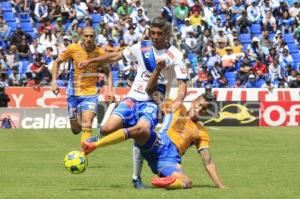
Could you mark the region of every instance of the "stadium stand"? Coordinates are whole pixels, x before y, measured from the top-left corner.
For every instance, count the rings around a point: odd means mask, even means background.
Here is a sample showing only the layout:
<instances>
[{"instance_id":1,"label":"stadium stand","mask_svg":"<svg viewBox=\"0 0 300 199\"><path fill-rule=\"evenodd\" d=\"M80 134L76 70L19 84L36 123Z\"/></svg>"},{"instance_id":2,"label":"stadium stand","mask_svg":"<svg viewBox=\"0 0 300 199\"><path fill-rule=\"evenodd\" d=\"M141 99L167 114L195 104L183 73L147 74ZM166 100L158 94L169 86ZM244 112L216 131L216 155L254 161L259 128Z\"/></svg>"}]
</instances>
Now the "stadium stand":
<instances>
[{"instance_id":1,"label":"stadium stand","mask_svg":"<svg viewBox=\"0 0 300 199\"><path fill-rule=\"evenodd\" d=\"M257 56L262 57L262 62L267 65L267 71L273 63L275 59L280 59L280 68L287 73L279 74L278 78L283 79L287 83L292 80L291 73L299 72L300 56L299 52L300 28L300 8L294 5L295 0L291 3L272 1L268 7L264 0L243 1L239 4L234 1L212 0L199 1L191 0L174 0L172 4L166 4L157 15L161 15L172 22L173 30L171 41L183 51L185 55L185 60L190 72L189 86L204 86L208 74L212 75L214 82L224 82L221 87L236 87L237 80L242 81L240 87L245 87L250 73L258 81L262 81L261 77L252 71ZM87 8L87 14L83 17L76 14L74 1L56 1L56 7L52 6L51 1L34 1L28 0L28 4L17 4L15 0L9 1L2 0L0 11L0 34L0 46L2 55L0 72L8 79L14 67L18 66L21 78L31 77L35 78L34 74L28 66L33 63L37 57L41 57L45 64L44 73L51 71L51 63L69 44L80 41L81 30L86 26L89 19L97 34L96 43L107 51L116 51L124 48L128 37L129 27L134 27L134 34L130 36L135 39L129 44L138 42L145 28L149 27L149 19L145 8L134 0L129 1L130 13L117 13L123 1L111 1L110 5L103 5L100 1L94 0L88 1L82 0L80 5ZM124 80L134 76L135 70L131 63L118 62L119 66L114 72L114 84L118 86L130 86L130 82ZM222 65L224 56L229 46L233 51L231 59L235 61L230 71ZM30 50L29 60L20 59L19 45L24 38ZM256 3L255 9L259 9L261 16L253 21L248 12L252 1ZM42 35L46 30L50 30L55 39L56 43ZM249 61L250 70L244 71L240 67L245 59ZM51 55L45 60L46 51L49 47L53 49ZM217 50L218 58L210 52L213 47ZM61 74L68 73L68 64L67 62ZM290 56L282 56L283 51L286 47ZM280 10L287 10L289 16L285 16ZM65 79L61 79L60 86L65 86ZM264 38L264 31L268 30L268 36ZM111 7L114 14L108 14ZM264 82L268 76L268 71L263 80ZM19 26L22 33L17 32ZM220 29L224 34L219 35ZM235 44L236 37L239 43ZM223 81L223 76L228 81ZM269 54L275 50L275 54ZM66 78L63 74L60 78ZM109 19L113 20L112 24ZM279 80L275 79L274 83ZM43 78L42 74L39 78Z\"/></svg>"}]
</instances>

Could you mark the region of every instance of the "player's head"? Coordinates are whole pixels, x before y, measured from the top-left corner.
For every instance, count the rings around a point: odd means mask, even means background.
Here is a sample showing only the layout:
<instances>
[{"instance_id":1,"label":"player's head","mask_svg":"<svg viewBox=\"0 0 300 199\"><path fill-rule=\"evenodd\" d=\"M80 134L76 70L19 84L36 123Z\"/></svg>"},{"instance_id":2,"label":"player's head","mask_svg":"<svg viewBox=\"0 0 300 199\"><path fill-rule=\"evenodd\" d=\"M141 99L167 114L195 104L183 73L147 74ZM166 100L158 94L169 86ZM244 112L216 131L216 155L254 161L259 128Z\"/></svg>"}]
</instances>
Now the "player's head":
<instances>
[{"instance_id":1,"label":"player's head","mask_svg":"<svg viewBox=\"0 0 300 199\"><path fill-rule=\"evenodd\" d=\"M204 115L208 109L209 110L212 106L212 104L216 99L213 93L205 93L201 95L194 100L192 102L191 108L190 110L190 114L193 119L198 120L200 116Z\"/></svg>"},{"instance_id":2,"label":"player's head","mask_svg":"<svg viewBox=\"0 0 300 199\"><path fill-rule=\"evenodd\" d=\"M95 40L95 32L93 28L91 27L87 27L83 29L82 35L82 39L83 43L86 48L93 48L95 44L94 42Z\"/></svg>"},{"instance_id":3,"label":"player's head","mask_svg":"<svg viewBox=\"0 0 300 199\"><path fill-rule=\"evenodd\" d=\"M171 25L165 18L161 17L157 17L153 19L150 26L150 36L152 40L154 46L159 49L165 48L168 43L170 35L171 29L172 28Z\"/></svg>"}]
</instances>

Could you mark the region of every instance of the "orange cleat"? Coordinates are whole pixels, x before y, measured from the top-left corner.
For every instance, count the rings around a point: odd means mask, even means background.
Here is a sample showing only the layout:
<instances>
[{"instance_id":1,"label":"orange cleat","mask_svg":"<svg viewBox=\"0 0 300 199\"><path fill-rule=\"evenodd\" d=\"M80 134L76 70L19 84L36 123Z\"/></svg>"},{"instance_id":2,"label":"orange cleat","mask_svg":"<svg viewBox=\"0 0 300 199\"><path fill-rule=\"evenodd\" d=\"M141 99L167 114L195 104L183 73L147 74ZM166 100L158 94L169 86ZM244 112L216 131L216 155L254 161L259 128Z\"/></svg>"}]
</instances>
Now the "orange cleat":
<instances>
[{"instance_id":1,"label":"orange cleat","mask_svg":"<svg viewBox=\"0 0 300 199\"><path fill-rule=\"evenodd\" d=\"M94 151L96 148L96 143L94 142L88 142L86 141L82 143L82 148L85 155L87 155Z\"/></svg>"},{"instance_id":2,"label":"orange cleat","mask_svg":"<svg viewBox=\"0 0 300 199\"><path fill-rule=\"evenodd\" d=\"M174 182L175 182L176 178L171 176L166 176L168 177L160 177L162 178L156 177L152 178L151 183L154 186L161 188L166 188Z\"/></svg>"}]
</instances>

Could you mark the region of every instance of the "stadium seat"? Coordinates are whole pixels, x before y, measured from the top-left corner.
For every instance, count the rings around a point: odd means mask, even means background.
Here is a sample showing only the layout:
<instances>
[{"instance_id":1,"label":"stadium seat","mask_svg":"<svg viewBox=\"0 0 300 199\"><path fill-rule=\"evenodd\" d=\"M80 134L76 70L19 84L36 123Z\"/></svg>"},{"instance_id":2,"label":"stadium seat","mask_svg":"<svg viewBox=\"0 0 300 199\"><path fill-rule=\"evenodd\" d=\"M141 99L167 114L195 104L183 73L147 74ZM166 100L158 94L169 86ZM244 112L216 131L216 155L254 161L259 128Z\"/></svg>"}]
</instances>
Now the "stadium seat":
<instances>
[{"instance_id":1,"label":"stadium seat","mask_svg":"<svg viewBox=\"0 0 300 199\"><path fill-rule=\"evenodd\" d=\"M30 62L28 61L21 61L19 65L19 73L21 76L25 74L28 70L28 67Z\"/></svg>"},{"instance_id":2,"label":"stadium seat","mask_svg":"<svg viewBox=\"0 0 300 199\"><path fill-rule=\"evenodd\" d=\"M247 49L250 43L244 43L243 46L242 50L243 52L247 52Z\"/></svg>"},{"instance_id":3,"label":"stadium seat","mask_svg":"<svg viewBox=\"0 0 300 199\"><path fill-rule=\"evenodd\" d=\"M101 19L101 15L96 13L92 13L94 14L91 14L92 22L95 23L100 23Z\"/></svg>"},{"instance_id":4,"label":"stadium seat","mask_svg":"<svg viewBox=\"0 0 300 199\"><path fill-rule=\"evenodd\" d=\"M22 24L21 22L21 27L24 32L34 32L34 31L32 23L28 22L23 22Z\"/></svg>"},{"instance_id":5,"label":"stadium seat","mask_svg":"<svg viewBox=\"0 0 300 199\"><path fill-rule=\"evenodd\" d=\"M15 32L17 28L17 25L19 25L15 22L7 22L7 25L10 27L12 32Z\"/></svg>"},{"instance_id":6,"label":"stadium seat","mask_svg":"<svg viewBox=\"0 0 300 199\"><path fill-rule=\"evenodd\" d=\"M288 43L288 48L290 53L299 53L299 49L297 45L293 43Z\"/></svg>"},{"instance_id":7,"label":"stadium seat","mask_svg":"<svg viewBox=\"0 0 300 199\"><path fill-rule=\"evenodd\" d=\"M83 21L79 23L79 27L84 28L85 26L85 22Z\"/></svg>"},{"instance_id":8,"label":"stadium seat","mask_svg":"<svg viewBox=\"0 0 300 199\"><path fill-rule=\"evenodd\" d=\"M269 39L272 40L274 38L275 34L276 33L271 32L273 33L269 33Z\"/></svg>"},{"instance_id":9,"label":"stadium seat","mask_svg":"<svg viewBox=\"0 0 300 199\"><path fill-rule=\"evenodd\" d=\"M12 12L12 6L11 2L1 2L1 10L4 12Z\"/></svg>"},{"instance_id":10,"label":"stadium seat","mask_svg":"<svg viewBox=\"0 0 300 199\"><path fill-rule=\"evenodd\" d=\"M251 27L251 33L255 34L256 35L261 34L262 33L261 26L260 24L252 24Z\"/></svg>"},{"instance_id":11,"label":"stadium seat","mask_svg":"<svg viewBox=\"0 0 300 199\"><path fill-rule=\"evenodd\" d=\"M14 13L12 12L4 12L3 15L3 19L7 22L16 22L16 17Z\"/></svg>"},{"instance_id":12,"label":"stadium seat","mask_svg":"<svg viewBox=\"0 0 300 199\"><path fill-rule=\"evenodd\" d=\"M232 88L236 84L237 74L236 72L225 72L225 74L224 74L226 79L228 80L227 86Z\"/></svg>"},{"instance_id":13,"label":"stadium seat","mask_svg":"<svg viewBox=\"0 0 300 199\"><path fill-rule=\"evenodd\" d=\"M18 17L21 23L22 22L30 22L30 17L27 13L25 14L20 14Z\"/></svg>"},{"instance_id":14,"label":"stadium seat","mask_svg":"<svg viewBox=\"0 0 300 199\"><path fill-rule=\"evenodd\" d=\"M292 34L285 34L283 35L283 39L284 39L286 43L295 43L295 42L294 38Z\"/></svg>"},{"instance_id":15,"label":"stadium seat","mask_svg":"<svg viewBox=\"0 0 300 199\"><path fill-rule=\"evenodd\" d=\"M241 43L243 44L246 43L251 43L252 39L251 41L251 37L250 34L240 34L239 38Z\"/></svg>"},{"instance_id":16,"label":"stadium seat","mask_svg":"<svg viewBox=\"0 0 300 199\"><path fill-rule=\"evenodd\" d=\"M25 33L29 34L32 38L32 39L36 39L37 38L37 34L34 32L30 32L32 31L28 32Z\"/></svg>"}]
</instances>

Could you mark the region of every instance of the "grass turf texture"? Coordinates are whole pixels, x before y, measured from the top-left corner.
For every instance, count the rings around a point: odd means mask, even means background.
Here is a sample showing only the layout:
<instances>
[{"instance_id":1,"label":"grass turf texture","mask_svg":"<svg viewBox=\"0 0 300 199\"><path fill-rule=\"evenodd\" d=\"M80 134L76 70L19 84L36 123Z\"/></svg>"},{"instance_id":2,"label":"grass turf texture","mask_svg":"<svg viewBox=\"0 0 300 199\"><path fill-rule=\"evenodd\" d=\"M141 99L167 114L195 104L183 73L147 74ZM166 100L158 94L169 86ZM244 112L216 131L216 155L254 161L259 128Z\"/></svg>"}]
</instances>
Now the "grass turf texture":
<instances>
[{"instance_id":1,"label":"grass turf texture","mask_svg":"<svg viewBox=\"0 0 300 199\"><path fill-rule=\"evenodd\" d=\"M298 127L292 128L259 128L255 127L243 128L218 128L209 129L212 142L211 147L212 153L222 179L229 188L225 190L219 190L214 188L212 183L202 165L201 160L194 147L190 148L183 159L183 164L187 174L192 178L194 187L189 190L179 190L171 191L151 188L144 190L136 190L132 188L131 180L132 170L132 141L109 147L97 151L89 156L89 165L85 173L78 175L73 175L67 172L63 165L63 158L70 150L79 150L79 136L73 136L69 130L0 130L0 199L28 198L35 199L83 198L94 199L107 198L130 199L141 198L145 199L160 198L203 198L208 199L212 198L225 199L272 199L295 199L300 197L299 185L300 181L300 141L300 131ZM143 172L143 180L148 186L153 175L144 163Z\"/></svg>"}]
</instances>

